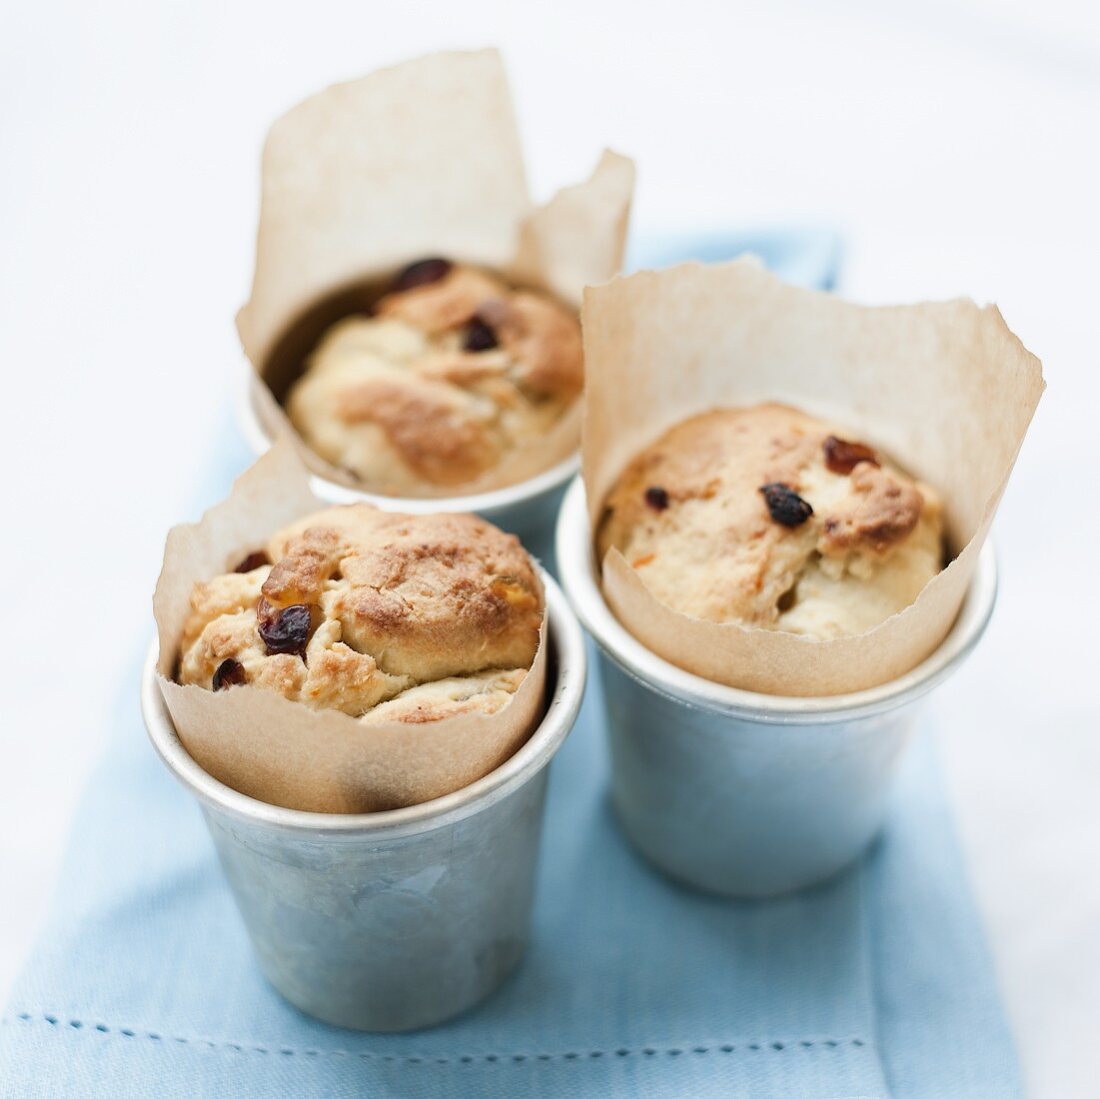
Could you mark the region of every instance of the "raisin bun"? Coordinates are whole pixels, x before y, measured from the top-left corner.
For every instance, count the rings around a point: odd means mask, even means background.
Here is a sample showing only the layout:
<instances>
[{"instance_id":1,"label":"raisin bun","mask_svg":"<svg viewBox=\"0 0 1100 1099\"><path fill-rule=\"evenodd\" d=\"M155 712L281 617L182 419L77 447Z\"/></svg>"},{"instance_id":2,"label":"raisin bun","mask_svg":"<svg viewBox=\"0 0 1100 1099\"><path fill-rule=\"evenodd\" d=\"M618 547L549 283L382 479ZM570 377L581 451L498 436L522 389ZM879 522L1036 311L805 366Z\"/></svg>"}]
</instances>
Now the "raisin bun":
<instances>
[{"instance_id":1,"label":"raisin bun","mask_svg":"<svg viewBox=\"0 0 1100 1099\"><path fill-rule=\"evenodd\" d=\"M194 586L181 642L179 681L217 691L248 683L318 708L332 708L368 721L427 722L465 712L495 713L509 701L530 668L538 646L543 607L541 587L530 559L516 538L469 514L414 516L384 512L364 503L322 510L287 527L230 572Z\"/></svg>"},{"instance_id":2,"label":"raisin bun","mask_svg":"<svg viewBox=\"0 0 1100 1099\"><path fill-rule=\"evenodd\" d=\"M307 445L328 462L351 473L369 490L392 495L418 496L492 482L495 487L509 483L508 458L517 446L549 433L583 388L582 347L578 317L552 298L533 291L511 288L497 277L475 268L430 258L406 268L368 314L344 318L329 329L307 361L305 372L288 393L287 415Z\"/></svg>"},{"instance_id":3,"label":"raisin bun","mask_svg":"<svg viewBox=\"0 0 1100 1099\"><path fill-rule=\"evenodd\" d=\"M768 404L745 409L719 410L697 416L674 427L630 464L607 499L598 535L600 558L616 547L657 599L677 611L704 620L786 631L825 640L866 632L909 605L944 563L941 503L932 489L909 478L879 453L830 426L786 406Z\"/></svg>"}]
</instances>

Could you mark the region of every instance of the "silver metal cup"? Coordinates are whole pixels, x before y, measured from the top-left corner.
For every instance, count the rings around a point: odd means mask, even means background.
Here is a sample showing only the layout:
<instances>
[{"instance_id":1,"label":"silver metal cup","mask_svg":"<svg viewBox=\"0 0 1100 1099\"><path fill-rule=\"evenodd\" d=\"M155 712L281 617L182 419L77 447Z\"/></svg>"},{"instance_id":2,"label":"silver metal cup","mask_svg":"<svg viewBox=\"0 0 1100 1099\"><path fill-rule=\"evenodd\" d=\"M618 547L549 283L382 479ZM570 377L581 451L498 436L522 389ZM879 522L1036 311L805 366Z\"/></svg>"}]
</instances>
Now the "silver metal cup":
<instances>
[{"instance_id":1,"label":"silver metal cup","mask_svg":"<svg viewBox=\"0 0 1100 1099\"><path fill-rule=\"evenodd\" d=\"M315 474L312 478L312 489L319 498L330 504L344 504L364 501L388 510L417 514L469 512L478 514L502 529L517 535L532 555L544 562L552 561L554 527L558 509L566 487L579 468L579 455L573 454L553 467L525 481L504 488L476 494L441 498L416 498L385 496L351 488ZM242 433L256 454L261 455L273 444L272 430L263 415L260 389L264 384L249 367L239 403L239 416Z\"/></svg>"},{"instance_id":2,"label":"silver metal cup","mask_svg":"<svg viewBox=\"0 0 1100 1099\"><path fill-rule=\"evenodd\" d=\"M447 796L407 808L362 815L321 814L269 806L223 785L196 765L179 741L155 678L156 645L150 653L143 676L142 707L149 735L162 760L199 802L262 969L275 988L300 1010L337 1025L372 1031L402 1031L435 1025L473 1006L496 989L520 961L528 938L535 872L549 764L575 722L585 688L586 660L583 633L556 583L544 574L548 613L549 668L546 714L521 750L489 775Z\"/></svg>"},{"instance_id":3,"label":"silver metal cup","mask_svg":"<svg viewBox=\"0 0 1100 1099\"><path fill-rule=\"evenodd\" d=\"M662 871L699 889L736 896L765 896L795 890L831 876L857 857L874 837L883 820L893 773L913 730L923 696L955 670L977 642L990 618L996 595L996 564L992 547L986 543L957 621L936 651L912 671L882 686L850 694L819 698L773 696L727 687L688 673L655 655L628 633L603 601L583 488L579 477L566 493L557 528L557 565L570 601L598 645L612 760L612 800L622 827L636 847Z\"/></svg>"}]
</instances>

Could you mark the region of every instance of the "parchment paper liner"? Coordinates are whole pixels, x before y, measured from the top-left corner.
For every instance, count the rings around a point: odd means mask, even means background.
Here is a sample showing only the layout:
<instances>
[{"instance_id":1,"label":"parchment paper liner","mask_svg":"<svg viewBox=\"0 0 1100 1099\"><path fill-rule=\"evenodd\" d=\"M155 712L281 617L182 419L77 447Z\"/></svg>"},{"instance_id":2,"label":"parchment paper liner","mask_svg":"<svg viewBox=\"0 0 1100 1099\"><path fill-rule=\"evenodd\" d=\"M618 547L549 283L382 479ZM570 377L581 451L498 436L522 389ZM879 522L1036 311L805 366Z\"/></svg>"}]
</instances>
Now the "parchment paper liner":
<instances>
[{"instance_id":1,"label":"parchment paper liner","mask_svg":"<svg viewBox=\"0 0 1100 1099\"><path fill-rule=\"evenodd\" d=\"M263 152L261 207L252 293L236 320L243 349L262 380L268 358L281 337L312 304L352 284L379 279L411 261L437 255L494 269L513 282L547 290L578 309L584 285L609 279L621 267L634 181L632 161L605 150L589 180L562 190L544 207L535 209L528 194L520 139L503 63L496 50L431 54L328 89L298 104L271 127ZM515 484L562 461L578 447L581 415L579 400L548 433L516 448L505 461L468 484L425 488L421 496L457 496ZM309 467L334 482L365 489L373 488L309 451L266 384L260 386L258 414L273 437L291 437Z\"/></svg>"},{"instance_id":2,"label":"parchment paper liner","mask_svg":"<svg viewBox=\"0 0 1100 1099\"><path fill-rule=\"evenodd\" d=\"M226 785L269 804L317 812L358 813L418 804L464 787L503 763L524 743L540 719L546 697L546 613L533 666L510 701L494 715L469 714L420 725L396 722L368 724L336 710L316 710L262 688L244 685L214 693L194 685L182 686L173 680L180 637L193 584L222 573L289 522L327 506L309 491L309 475L291 446L279 442L238 479L228 499L207 511L199 523L179 525L170 531L154 599L159 645L158 680L182 744L203 769Z\"/></svg>"},{"instance_id":3,"label":"parchment paper liner","mask_svg":"<svg viewBox=\"0 0 1100 1099\"><path fill-rule=\"evenodd\" d=\"M950 628L964 597L975 563L1044 386L1040 363L1008 329L996 307L962 300L889 307L863 307L826 294L786 285L751 257L720 265L685 264L659 272L646 271L586 290L583 315L586 371L583 471L592 528L595 532L603 500L630 459L678 421L717 407L742 407L773 399L821 417L878 447L941 494L954 559L906 609L865 634L826 642L782 632L703 621L672 610L651 595L640 576L614 548L602 562L603 592L610 608L633 635L659 656L695 674L730 686L781 695L821 696L852 692L887 682L913 667L934 650Z\"/></svg>"}]
</instances>

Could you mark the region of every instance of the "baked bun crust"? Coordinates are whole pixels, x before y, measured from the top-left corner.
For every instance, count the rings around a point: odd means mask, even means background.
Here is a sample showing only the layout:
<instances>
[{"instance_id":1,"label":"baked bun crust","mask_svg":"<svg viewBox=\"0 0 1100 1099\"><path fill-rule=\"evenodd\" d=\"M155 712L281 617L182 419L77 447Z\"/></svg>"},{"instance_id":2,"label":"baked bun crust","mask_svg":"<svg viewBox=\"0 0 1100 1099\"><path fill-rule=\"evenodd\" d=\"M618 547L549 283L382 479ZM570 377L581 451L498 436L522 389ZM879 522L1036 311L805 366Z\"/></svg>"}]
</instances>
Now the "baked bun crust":
<instances>
[{"instance_id":1,"label":"baked bun crust","mask_svg":"<svg viewBox=\"0 0 1100 1099\"><path fill-rule=\"evenodd\" d=\"M880 453L820 421L783 405L767 404L750 408L712 411L680 423L632 461L607 499L597 536L600 559L616 547L656 598L675 610L700 619L773 629L827 639L866 632L913 602L923 587L943 566L942 508L935 491L903 474Z\"/></svg>"},{"instance_id":2,"label":"baked bun crust","mask_svg":"<svg viewBox=\"0 0 1100 1099\"><path fill-rule=\"evenodd\" d=\"M428 721L472 711L491 713L503 707L522 681L536 653L543 612L542 590L531 562L518 540L477 517L463 514L418 516L389 513L365 504L329 508L291 524L230 572L195 586L181 641L179 682L216 690L246 683L274 690L288 698L372 720Z\"/></svg>"},{"instance_id":3,"label":"baked bun crust","mask_svg":"<svg viewBox=\"0 0 1100 1099\"><path fill-rule=\"evenodd\" d=\"M307 362L305 372L288 393L287 415L307 445L328 462L349 472L371 490L396 495L414 495L472 484L498 469L506 473L507 457L518 445L547 434L577 398L583 385L583 355L578 318L552 298L532 291L512 288L489 272L439 259L419 262L397 276L394 288L374 303L372 313L345 318L329 328Z\"/></svg>"}]
</instances>

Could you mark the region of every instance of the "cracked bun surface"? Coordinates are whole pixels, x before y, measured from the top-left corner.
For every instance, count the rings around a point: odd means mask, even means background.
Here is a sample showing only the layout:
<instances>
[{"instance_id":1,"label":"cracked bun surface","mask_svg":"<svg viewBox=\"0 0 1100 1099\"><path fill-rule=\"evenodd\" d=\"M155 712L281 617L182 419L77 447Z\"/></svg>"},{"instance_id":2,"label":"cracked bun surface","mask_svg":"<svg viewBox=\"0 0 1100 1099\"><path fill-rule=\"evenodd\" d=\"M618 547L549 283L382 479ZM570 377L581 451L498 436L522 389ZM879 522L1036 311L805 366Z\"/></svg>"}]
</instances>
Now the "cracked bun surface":
<instances>
[{"instance_id":1,"label":"cracked bun surface","mask_svg":"<svg viewBox=\"0 0 1100 1099\"><path fill-rule=\"evenodd\" d=\"M178 681L217 691L245 683L269 689L317 708L333 708L367 721L427 722L466 712L495 713L509 701L534 661L543 614L542 589L531 561L517 539L475 516L463 514L416 516L385 512L365 503L325 509L286 527L239 563L227 561L227 573L194 585L181 642Z\"/></svg>"},{"instance_id":2,"label":"cracked bun surface","mask_svg":"<svg viewBox=\"0 0 1100 1099\"><path fill-rule=\"evenodd\" d=\"M416 495L475 483L496 471L507 484L507 457L517 446L550 432L578 396L583 385L583 355L578 317L549 296L511 287L486 271L440 259L427 259L405 268L367 314L343 318L326 331L287 397L286 408L290 420L308 446L327 461L352 473L369 489L394 495Z\"/></svg>"},{"instance_id":3,"label":"cracked bun surface","mask_svg":"<svg viewBox=\"0 0 1100 1099\"><path fill-rule=\"evenodd\" d=\"M601 561L612 547L618 549L656 599L687 616L829 639L866 632L909 605L944 564L942 508L935 491L900 472L884 455L824 423L784 405L769 404L743 409L717 410L691 418L670 430L631 462L606 500L597 538Z\"/></svg>"}]
</instances>

